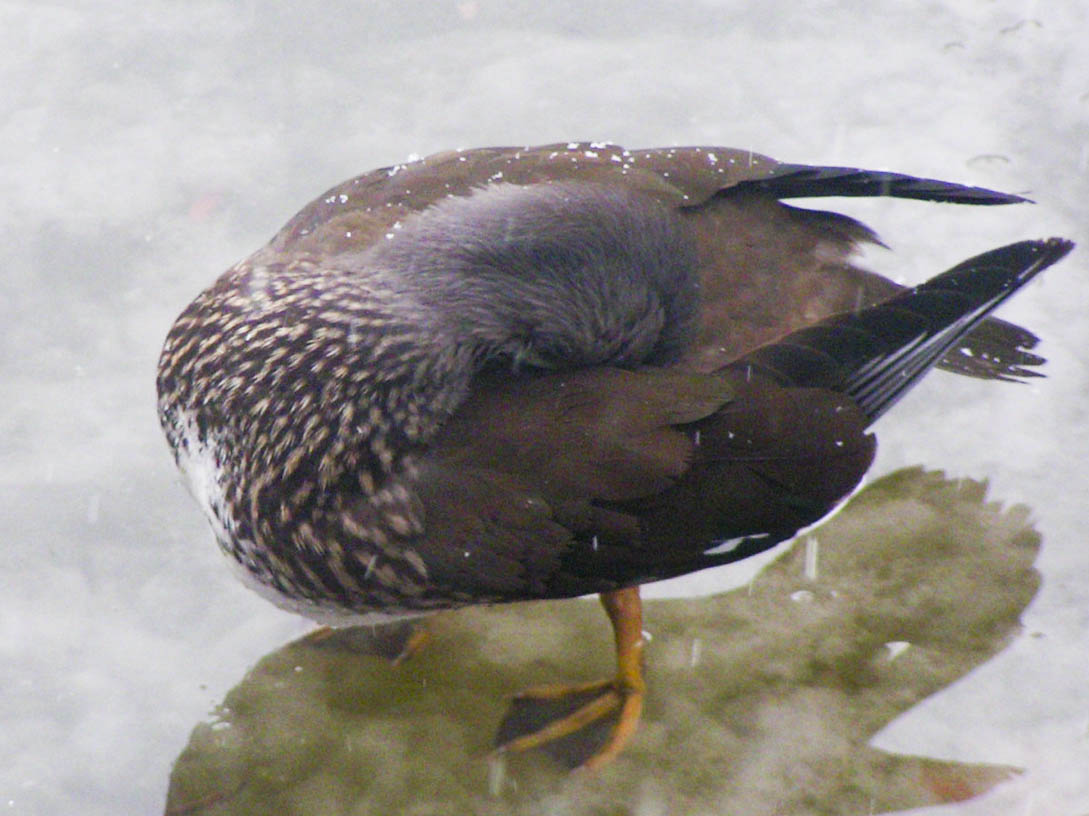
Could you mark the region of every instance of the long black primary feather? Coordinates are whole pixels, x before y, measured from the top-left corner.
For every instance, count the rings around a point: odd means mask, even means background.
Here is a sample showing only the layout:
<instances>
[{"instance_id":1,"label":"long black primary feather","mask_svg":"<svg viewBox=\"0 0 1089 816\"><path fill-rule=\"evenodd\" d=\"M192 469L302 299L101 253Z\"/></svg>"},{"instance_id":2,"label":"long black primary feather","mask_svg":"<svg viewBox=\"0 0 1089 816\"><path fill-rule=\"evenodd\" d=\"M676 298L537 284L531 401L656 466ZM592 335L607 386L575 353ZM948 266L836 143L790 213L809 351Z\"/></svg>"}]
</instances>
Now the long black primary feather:
<instances>
[{"instance_id":1,"label":"long black primary feather","mask_svg":"<svg viewBox=\"0 0 1089 816\"><path fill-rule=\"evenodd\" d=\"M742 182L732 189L760 189L781 198L844 196L857 197L885 196L939 202L980 205L997 205L1028 202L1024 197L981 188L890 172L844 167L827 167L780 163L767 178Z\"/></svg>"},{"instance_id":2,"label":"long black primary feather","mask_svg":"<svg viewBox=\"0 0 1089 816\"><path fill-rule=\"evenodd\" d=\"M1066 239L1054 238L1042 241L1022 241L973 257L930 280L884 302L860 311L836 315L753 351L732 365L736 367L753 366L771 375L783 385L829 388L849 395L873 423L987 315L1043 270L1063 258L1074 246Z\"/></svg>"}]
</instances>

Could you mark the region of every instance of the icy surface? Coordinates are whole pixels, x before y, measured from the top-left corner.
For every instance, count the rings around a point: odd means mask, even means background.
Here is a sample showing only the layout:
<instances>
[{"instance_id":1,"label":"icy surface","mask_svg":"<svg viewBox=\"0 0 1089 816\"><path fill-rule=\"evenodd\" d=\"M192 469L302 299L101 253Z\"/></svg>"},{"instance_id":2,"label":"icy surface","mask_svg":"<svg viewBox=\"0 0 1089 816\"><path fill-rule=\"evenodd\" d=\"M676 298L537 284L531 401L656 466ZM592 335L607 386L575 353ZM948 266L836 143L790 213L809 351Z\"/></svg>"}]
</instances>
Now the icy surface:
<instances>
[{"instance_id":1,"label":"icy surface","mask_svg":"<svg viewBox=\"0 0 1089 816\"><path fill-rule=\"evenodd\" d=\"M710 0L670 3L382 2L149 2L8 0L0 5L0 187L4 192L0 247L0 481L0 688L0 807L11 814L112 814L161 812L169 770L193 727L254 662L308 627L235 583L165 450L154 414L154 365L166 328L191 297L227 266L252 251L319 192L359 172L447 148L592 139L636 147L687 143L749 147L783 160L887 168L1027 194L1037 205L979 209L887 200L821 202L867 221L894 250L868 253L870 266L907 282L920 280L976 252L1018 239L1066 235L1083 247L1003 309L1002 315L1041 333L1049 379L1004 387L935 374L883 421L877 473L916 463L990 481L993 496L1031 505L1042 537L1042 589L1024 616L1025 634L1002 654L897 720L875 742L887 750L1024 767L1027 773L978 800L928 811L933 816L1089 812L1089 714L1085 706L1089 636L1089 555L1084 522L1089 488L1089 324L1085 283L1089 187L1089 13L1083 3L958 0L932 4ZM757 564L693 576L659 591L706 592L745 582Z\"/></svg>"}]
</instances>

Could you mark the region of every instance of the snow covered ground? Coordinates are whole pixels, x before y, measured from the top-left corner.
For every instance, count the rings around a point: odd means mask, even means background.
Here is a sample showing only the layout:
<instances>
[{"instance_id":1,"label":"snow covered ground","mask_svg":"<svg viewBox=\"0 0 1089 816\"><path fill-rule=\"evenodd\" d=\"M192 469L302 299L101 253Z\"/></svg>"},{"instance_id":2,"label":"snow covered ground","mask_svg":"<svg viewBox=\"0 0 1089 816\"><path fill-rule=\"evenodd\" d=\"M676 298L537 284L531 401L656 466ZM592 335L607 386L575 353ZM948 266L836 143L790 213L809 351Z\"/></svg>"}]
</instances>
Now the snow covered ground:
<instances>
[{"instance_id":1,"label":"snow covered ground","mask_svg":"<svg viewBox=\"0 0 1089 816\"><path fill-rule=\"evenodd\" d=\"M363 170L450 147L597 139L629 145L716 144L751 148L783 160L893 169L1026 194L1037 205L978 209L884 200L830 202L875 227L894 251L868 252L871 267L911 282L978 252L1017 239L1065 234L1083 247L1001 312L1042 334L1049 378L1025 387L996 386L935 374L882 422L878 473L913 463L990 481L994 498L1031 505L1042 537L1043 588L1025 615L1025 635L995 659L895 722L876 742L882 748L929 756L1013 764L1028 772L980 800L926 811L931 816L1089 813L1089 547L1084 520L1089 492L1089 300L1086 281L1089 235L1089 6L1071 0L824 1L530 2L523 0L343 0L266 4L251 0L66 0L0 1L0 270L0 763L0 808L17 815L159 813L171 764L194 726L256 660L308 627L236 585L173 470L154 416L154 366L165 330L190 298L223 269L262 244L295 211L326 188ZM697 575L660 591L706 592L747 580L745 567Z\"/></svg>"}]
</instances>

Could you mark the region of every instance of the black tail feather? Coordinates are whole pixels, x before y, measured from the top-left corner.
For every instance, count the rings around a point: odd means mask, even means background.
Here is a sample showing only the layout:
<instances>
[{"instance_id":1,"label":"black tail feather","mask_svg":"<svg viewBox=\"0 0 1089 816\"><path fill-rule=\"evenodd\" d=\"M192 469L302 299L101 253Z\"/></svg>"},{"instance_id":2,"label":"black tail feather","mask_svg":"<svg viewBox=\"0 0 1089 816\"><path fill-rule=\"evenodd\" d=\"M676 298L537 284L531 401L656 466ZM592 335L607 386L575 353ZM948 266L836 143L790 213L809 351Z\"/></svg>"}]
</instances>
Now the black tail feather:
<instances>
[{"instance_id":1,"label":"black tail feather","mask_svg":"<svg viewBox=\"0 0 1089 816\"><path fill-rule=\"evenodd\" d=\"M752 366L769 374L783 384L827 388L848 394L873 423L988 314L1039 273L1065 256L1074 247L1072 242L1057 237L1043 241L1023 241L973 257L927 282L877 305L857 312L836 315L760 348L733 364L738 367Z\"/></svg>"},{"instance_id":2,"label":"black tail feather","mask_svg":"<svg viewBox=\"0 0 1089 816\"><path fill-rule=\"evenodd\" d=\"M827 167L792 164L779 164L769 176L762 179L743 182L730 189L759 189L781 198L844 196L853 197L887 196L938 202L981 205L995 205L1028 202L1024 197L981 188L890 172L843 167Z\"/></svg>"}]
</instances>

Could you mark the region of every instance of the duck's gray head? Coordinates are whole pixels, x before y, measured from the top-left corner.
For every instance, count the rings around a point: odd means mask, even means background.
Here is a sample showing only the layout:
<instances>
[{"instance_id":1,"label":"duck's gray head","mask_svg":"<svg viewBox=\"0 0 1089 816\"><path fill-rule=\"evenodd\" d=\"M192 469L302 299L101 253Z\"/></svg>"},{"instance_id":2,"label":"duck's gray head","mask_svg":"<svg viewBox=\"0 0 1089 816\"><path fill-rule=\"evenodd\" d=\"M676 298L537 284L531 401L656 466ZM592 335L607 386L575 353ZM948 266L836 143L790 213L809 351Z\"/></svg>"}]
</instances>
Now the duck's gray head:
<instances>
[{"instance_id":1,"label":"duck's gray head","mask_svg":"<svg viewBox=\"0 0 1089 816\"><path fill-rule=\"evenodd\" d=\"M468 343L481 353L550 368L606 364L620 365L661 364L675 360L691 339L697 316L698 288L695 255L676 210L631 190L592 184L559 182L532 186L494 185L466 197L450 197L395 227L375 247L358 256L358 262L409 296L404 307L417 324L439 332L459 346Z\"/></svg>"}]
</instances>

